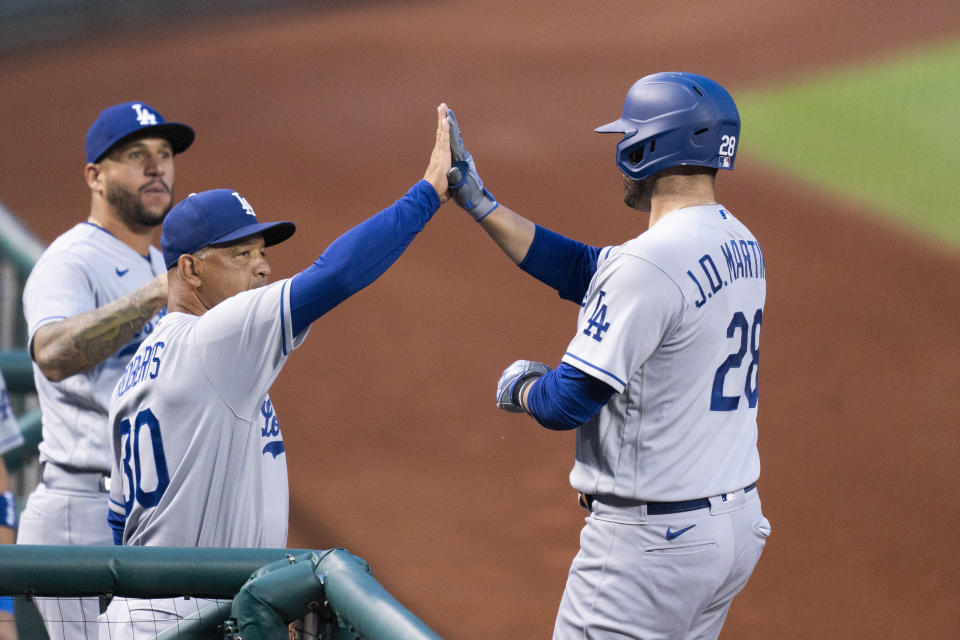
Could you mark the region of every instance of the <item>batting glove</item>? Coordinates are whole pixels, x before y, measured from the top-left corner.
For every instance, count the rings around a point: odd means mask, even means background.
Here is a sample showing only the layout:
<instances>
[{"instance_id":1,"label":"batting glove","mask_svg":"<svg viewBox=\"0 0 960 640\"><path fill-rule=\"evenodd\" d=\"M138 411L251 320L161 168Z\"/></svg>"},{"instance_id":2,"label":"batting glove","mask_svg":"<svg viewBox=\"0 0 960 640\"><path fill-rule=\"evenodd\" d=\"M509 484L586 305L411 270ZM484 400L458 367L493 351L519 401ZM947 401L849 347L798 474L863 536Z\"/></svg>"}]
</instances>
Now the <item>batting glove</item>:
<instances>
[{"instance_id":1,"label":"batting glove","mask_svg":"<svg viewBox=\"0 0 960 640\"><path fill-rule=\"evenodd\" d=\"M500 205L492 194L485 188L477 172L475 164L471 154L465 150L460 129L452 110L448 110L448 117L450 121L450 128L451 152L453 164L447 175L451 194L456 203L465 210L478 222L484 218Z\"/></svg>"},{"instance_id":2,"label":"batting glove","mask_svg":"<svg viewBox=\"0 0 960 640\"><path fill-rule=\"evenodd\" d=\"M518 360L505 369L498 382L497 395L497 407L506 411L519 413L525 411L520 402L521 392L528 382L532 384L536 379L551 371L550 367L540 362L525 360Z\"/></svg>"}]
</instances>

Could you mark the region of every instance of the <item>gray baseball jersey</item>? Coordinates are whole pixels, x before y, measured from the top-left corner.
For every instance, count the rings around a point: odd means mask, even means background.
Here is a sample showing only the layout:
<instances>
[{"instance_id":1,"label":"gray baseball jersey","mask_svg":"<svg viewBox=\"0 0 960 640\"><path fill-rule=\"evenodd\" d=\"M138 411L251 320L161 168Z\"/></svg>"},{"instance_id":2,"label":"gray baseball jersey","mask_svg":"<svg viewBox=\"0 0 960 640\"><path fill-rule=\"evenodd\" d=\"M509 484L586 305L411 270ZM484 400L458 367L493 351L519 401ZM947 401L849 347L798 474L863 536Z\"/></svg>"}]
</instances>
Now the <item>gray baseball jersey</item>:
<instances>
[{"instance_id":1,"label":"gray baseball jersey","mask_svg":"<svg viewBox=\"0 0 960 640\"><path fill-rule=\"evenodd\" d=\"M151 246L149 257L142 256L111 234L96 225L84 222L78 224L60 236L46 249L29 275L23 292L23 304L30 342L40 327L95 309L134 291L165 271L161 253ZM97 366L58 382L48 381L34 363L34 377L43 417L43 440L39 446L40 460L80 469L108 473L110 469L109 441L106 423L110 394L124 367L137 347L152 330L163 310L132 338L129 343Z\"/></svg>"},{"instance_id":2,"label":"gray baseball jersey","mask_svg":"<svg viewBox=\"0 0 960 640\"><path fill-rule=\"evenodd\" d=\"M111 397L109 420L112 436L113 478L109 509L126 518L122 542L131 545L239 547L285 547L288 521L288 491L285 450L280 425L267 391L294 349L303 341L308 331L292 336L288 280L281 281L228 298L201 316L175 312L164 317L124 370Z\"/></svg>"},{"instance_id":3,"label":"gray baseball jersey","mask_svg":"<svg viewBox=\"0 0 960 640\"><path fill-rule=\"evenodd\" d=\"M23 443L23 438L17 420L10 402L5 381L5 380L0 372L0 455L19 446Z\"/></svg>"},{"instance_id":4,"label":"gray baseball jersey","mask_svg":"<svg viewBox=\"0 0 960 640\"><path fill-rule=\"evenodd\" d=\"M760 247L748 229L720 205L686 207L668 215L643 234L621 246L604 249L582 304L577 331L562 361L609 384L618 392L594 417L577 429L576 461L570 477L572 486L582 492L646 501L680 501L713 496L741 489L758 479L760 468L757 447L757 372L760 330L765 296L765 267Z\"/></svg>"}]
</instances>

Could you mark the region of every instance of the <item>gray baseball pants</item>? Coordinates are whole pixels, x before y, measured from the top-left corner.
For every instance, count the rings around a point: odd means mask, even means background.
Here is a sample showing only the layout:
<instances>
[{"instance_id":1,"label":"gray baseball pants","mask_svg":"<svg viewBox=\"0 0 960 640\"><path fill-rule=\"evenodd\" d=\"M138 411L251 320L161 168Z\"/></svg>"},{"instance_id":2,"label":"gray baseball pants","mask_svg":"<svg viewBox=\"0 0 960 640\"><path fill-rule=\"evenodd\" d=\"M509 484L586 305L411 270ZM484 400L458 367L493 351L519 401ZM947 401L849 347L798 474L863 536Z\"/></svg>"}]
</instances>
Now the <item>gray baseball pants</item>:
<instances>
[{"instance_id":1,"label":"gray baseball pants","mask_svg":"<svg viewBox=\"0 0 960 640\"><path fill-rule=\"evenodd\" d=\"M594 501L581 534L581 549L573 561L559 610L554 633L555 640L626 638L649 640L717 639L733 598L744 588L762 552L771 526L763 515L757 489L710 497L708 508L669 514L648 514L647 505L600 498Z\"/></svg>"}]
</instances>

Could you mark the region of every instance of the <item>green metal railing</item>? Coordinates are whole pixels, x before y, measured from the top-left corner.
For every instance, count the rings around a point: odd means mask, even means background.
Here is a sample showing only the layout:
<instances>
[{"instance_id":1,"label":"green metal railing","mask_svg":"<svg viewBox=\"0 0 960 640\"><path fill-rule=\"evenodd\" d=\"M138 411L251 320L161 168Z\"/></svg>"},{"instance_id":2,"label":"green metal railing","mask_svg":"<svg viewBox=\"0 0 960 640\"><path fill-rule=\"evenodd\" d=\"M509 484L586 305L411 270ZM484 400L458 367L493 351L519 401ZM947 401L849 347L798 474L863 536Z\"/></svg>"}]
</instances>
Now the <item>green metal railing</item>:
<instances>
[{"instance_id":1,"label":"green metal railing","mask_svg":"<svg viewBox=\"0 0 960 640\"><path fill-rule=\"evenodd\" d=\"M20 469L30 460L37 457L37 448L42 438L41 419L41 411L39 407L29 410L17 417L18 423L24 438L24 444L4 454L3 460L9 473ZM25 349L0 349L0 367L10 393L31 393L35 391L31 360Z\"/></svg>"},{"instance_id":2,"label":"green metal railing","mask_svg":"<svg viewBox=\"0 0 960 640\"><path fill-rule=\"evenodd\" d=\"M343 549L322 550L254 549L0 545L0 595L60 597L98 596L157 598L189 596L232 600L229 619L210 617L208 608L200 612L207 615L187 619L166 633L171 637L192 637L210 632L211 626L227 624L246 640L286 639L288 623L313 612L329 624L334 638L362 638L370 640L436 640L440 637L394 598L373 577L367 563Z\"/></svg>"},{"instance_id":3,"label":"green metal railing","mask_svg":"<svg viewBox=\"0 0 960 640\"><path fill-rule=\"evenodd\" d=\"M27 393L35 391L31 358L26 350L22 348L6 349L0 348L0 368L3 372L8 391L23 393Z\"/></svg>"}]
</instances>

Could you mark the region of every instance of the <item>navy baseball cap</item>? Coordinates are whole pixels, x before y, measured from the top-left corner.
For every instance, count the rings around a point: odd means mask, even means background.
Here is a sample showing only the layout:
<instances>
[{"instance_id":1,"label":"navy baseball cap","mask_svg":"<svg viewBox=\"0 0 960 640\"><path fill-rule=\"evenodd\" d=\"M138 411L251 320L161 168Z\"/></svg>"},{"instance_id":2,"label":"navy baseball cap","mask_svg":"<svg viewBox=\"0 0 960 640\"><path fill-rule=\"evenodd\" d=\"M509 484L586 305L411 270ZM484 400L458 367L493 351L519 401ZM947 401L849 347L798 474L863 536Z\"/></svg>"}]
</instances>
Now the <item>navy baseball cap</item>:
<instances>
[{"instance_id":1,"label":"navy baseball cap","mask_svg":"<svg viewBox=\"0 0 960 640\"><path fill-rule=\"evenodd\" d=\"M86 138L86 161L90 163L99 162L106 153L116 145L133 138L148 135L164 138L169 142L175 154L186 150L194 140L195 134L192 128L182 123L166 122L160 113L146 103L131 101L112 106L103 110L88 131Z\"/></svg>"},{"instance_id":2,"label":"navy baseball cap","mask_svg":"<svg viewBox=\"0 0 960 640\"><path fill-rule=\"evenodd\" d=\"M161 243L164 261L168 270L177 264L180 255L192 254L207 246L241 239L256 234L262 234L267 247L277 244L292 236L296 228L294 223L287 221L267 223L258 223L253 209L243 196L231 189L217 189L192 194L172 208L163 221Z\"/></svg>"}]
</instances>

